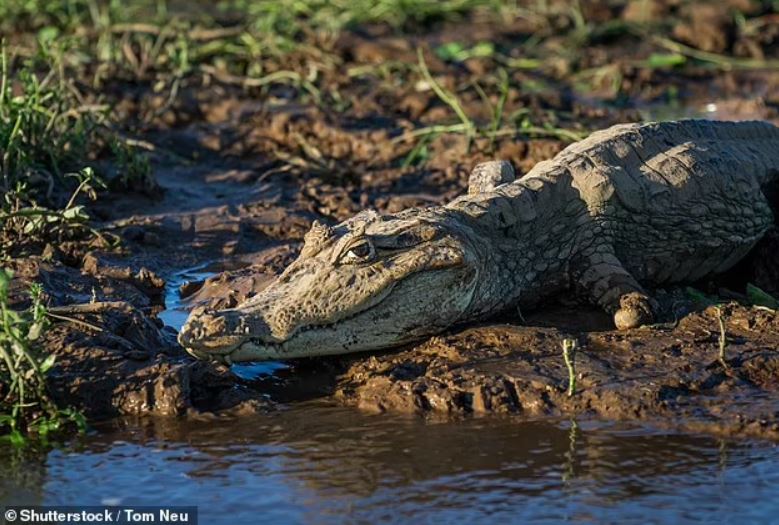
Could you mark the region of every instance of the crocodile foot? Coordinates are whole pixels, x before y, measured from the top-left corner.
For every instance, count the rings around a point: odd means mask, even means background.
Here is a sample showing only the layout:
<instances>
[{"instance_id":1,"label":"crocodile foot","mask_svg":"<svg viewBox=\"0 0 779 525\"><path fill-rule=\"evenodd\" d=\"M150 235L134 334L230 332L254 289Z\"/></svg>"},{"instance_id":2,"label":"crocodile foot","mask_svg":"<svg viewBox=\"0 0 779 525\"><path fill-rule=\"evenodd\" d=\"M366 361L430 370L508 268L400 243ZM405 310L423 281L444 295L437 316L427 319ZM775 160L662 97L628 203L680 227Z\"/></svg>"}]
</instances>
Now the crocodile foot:
<instances>
[{"instance_id":1,"label":"crocodile foot","mask_svg":"<svg viewBox=\"0 0 779 525\"><path fill-rule=\"evenodd\" d=\"M654 323L656 307L655 301L646 295L638 292L632 292L620 296L619 307L614 314L614 322L617 329L624 330Z\"/></svg>"}]
</instances>

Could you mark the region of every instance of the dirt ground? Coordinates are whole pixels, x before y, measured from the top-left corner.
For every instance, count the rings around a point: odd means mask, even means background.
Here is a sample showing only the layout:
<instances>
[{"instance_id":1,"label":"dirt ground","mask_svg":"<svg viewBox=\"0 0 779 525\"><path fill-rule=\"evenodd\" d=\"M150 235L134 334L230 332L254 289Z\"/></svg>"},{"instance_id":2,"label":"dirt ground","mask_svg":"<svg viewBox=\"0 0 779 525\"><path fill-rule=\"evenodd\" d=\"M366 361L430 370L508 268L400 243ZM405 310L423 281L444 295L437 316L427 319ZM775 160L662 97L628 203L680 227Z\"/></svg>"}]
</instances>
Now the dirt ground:
<instances>
[{"instance_id":1,"label":"dirt ground","mask_svg":"<svg viewBox=\"0 0 779 525\"><path fill-rule=\"evenodd\" d=\"M444 203L463 192L470 168L485 159L509 159L521 173L561 150L570 139L560 129L584 132L621 122L687 116L732 119L759 118L779 123L779 70L773 69L712 68L702 64L678 68L642 68L635 63L652 52L648 39L633 35L599 39L584 51L580 70L599 72L584 94L574 86L584 78L567 71L562 60L557 72L511 69L505 114L523 114L534 132L472 140L454 132L431 135L423 144L410 138L411 129L453 123L453 112L420 82L387 83L385 68L404 70L417 63L416 46L427 49L455 39L466 46L487 40L508 48L527 37L526 21L471 20L467 23L435 25L424 37L397 34L380 25L357 28L327 45L334 64L323 72L328 104L303 100L287 85L247 86L226 75L186 77L173 101L145 86L114 80L106 88L121 116L145 142L161 191L155 196L115 194L90 208L100 226L124 240L119 250L102 250L76 243L45 247L43 255L15 258L14 304L24 306L26 283L42 282L52 311L61 318L46 335L45 348L59 355L51 380L57 398L96 419L126 414L181 415L223 410L258 411L321 395L366 410L415 412L430 417L461 417L493 413L539 416L579 415L610 419L640 419L688 430L779 439L779 314L732 302L722 309L727 339L725 365L718 361L720 329L715 309L669 313L663 325L624 332L609 330L607 319L587 305L554 304L478 326L459 329L397 352L302 361L269 378L245 380L218 366L194 361L175 343L175 331L156 316L164 306L165 286L179 270L211 263L226 273L181 287L189 305L231 306L258 289L294 257L313 219L336 223L367 207L392 212L408 207ZM696 49L746 58L777 57L779 21L771 17L753 39L732 40L730 19L713 3L704 9L680 13L671 35ZM721 280L696 284L700 289L739 299L746 281L775 292L779 281L779 244L775 233L752 259ZM452 91L476 82L494 86L498 65L493 58L473 57L451 65L428 51L425 60L437 81ZM672 3L634 2L619 13L594 7L586 14L591 20L662 16ZM567 337L578 338L576 394L569 398L560 342ZM490 108L474 89L460 91L463 108L476 122L489 122ZM554 67L559 42L550 37L539 52ZM305 51L288 56L289 64L306 63ZM612 90L617 74L621 83L618 95Z\"/></svg>"}]
</instances>

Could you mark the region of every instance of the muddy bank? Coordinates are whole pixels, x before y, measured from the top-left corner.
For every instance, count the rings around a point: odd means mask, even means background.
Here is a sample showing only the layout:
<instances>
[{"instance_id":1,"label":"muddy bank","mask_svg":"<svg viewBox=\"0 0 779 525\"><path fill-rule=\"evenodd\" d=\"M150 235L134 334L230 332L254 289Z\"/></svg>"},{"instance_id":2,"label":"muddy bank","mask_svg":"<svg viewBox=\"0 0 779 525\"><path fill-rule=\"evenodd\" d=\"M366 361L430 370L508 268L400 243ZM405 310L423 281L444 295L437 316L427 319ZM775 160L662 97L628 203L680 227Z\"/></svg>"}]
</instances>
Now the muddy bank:
<instances>
[{"instance_id":1,"label":"muddy bank","mask_svg":"<svg viewBox=\"0 0 779 525\"><path fill-rule=\"evenodd\" d=\"M718 361L720 331L715 308L687 315L674 326L646 328L625 332L586 330L571 325L571 319L588 321L581 309L560 309L553 317L528 319L529 327L512 324L489 325L435 338L402 352L370 357L351 362L338 380L335 398L365 410L410 412L434 416L467 416L473 414L516 414L522 416L587 416L613 420L641 420L678 429L779 439L779 315L732 304L723 310L727 340L725 366ZM575 361L577 384L575 396L567 396L568 374L561 351L563 338L576 338L580 345ZM539 322L557 327L538 327Z\"/></svg>"},{"instance_id":2,"label":"muddy bank","mask_svg":"<svg viewBox=\"0 0 779 525\"><path fill-rule=\"evenodd\" d=\"M95 256L88 254L81 270L36 258L15 262L13 266L17 277L12 295L21 306L25 300L25 282L41 282L46 290L51 325L41 341L42 346L57 355L56 364L48 376L50 391L61 406L75 406L91 419L102 419L119 415L144 414L167 416L235 407L244 403L259 409L265 403L253 393L245 392L239 377L205 363L193 361L175 341L176 332L162 323L155 315L161 308L164 281L143 267L136 273L132 269L98 262Z\"/></svg>"}]
</instances>

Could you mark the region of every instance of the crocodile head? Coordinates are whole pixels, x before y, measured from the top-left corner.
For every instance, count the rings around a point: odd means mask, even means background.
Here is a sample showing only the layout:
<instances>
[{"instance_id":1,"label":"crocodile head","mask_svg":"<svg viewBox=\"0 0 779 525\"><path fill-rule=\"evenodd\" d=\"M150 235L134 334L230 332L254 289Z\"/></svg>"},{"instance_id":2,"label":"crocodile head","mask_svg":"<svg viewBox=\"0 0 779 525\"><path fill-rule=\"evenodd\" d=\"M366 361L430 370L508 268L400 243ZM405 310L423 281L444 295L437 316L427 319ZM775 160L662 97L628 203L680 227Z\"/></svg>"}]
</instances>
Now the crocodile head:
<instances>
[{"instance_id":1,"label":"crocodile head","mask_svg":"<svg viewBox=\"0 0 779 525\"><path fill-rule=\"evenodd\" d=\"M227 362L268 360L339 354L393 347L440 332L458 321L471 302L478 277L479 260L462 228L439 217L433 220L416 210L416 214L401 213L395 216L380 216L374 212L364 212L334 228L315 223L306 237L300 256L263 291L234 308L218 311L201 309L193 311L179 336L180 343L195 357Z\"/></svg>"}]
</instances>

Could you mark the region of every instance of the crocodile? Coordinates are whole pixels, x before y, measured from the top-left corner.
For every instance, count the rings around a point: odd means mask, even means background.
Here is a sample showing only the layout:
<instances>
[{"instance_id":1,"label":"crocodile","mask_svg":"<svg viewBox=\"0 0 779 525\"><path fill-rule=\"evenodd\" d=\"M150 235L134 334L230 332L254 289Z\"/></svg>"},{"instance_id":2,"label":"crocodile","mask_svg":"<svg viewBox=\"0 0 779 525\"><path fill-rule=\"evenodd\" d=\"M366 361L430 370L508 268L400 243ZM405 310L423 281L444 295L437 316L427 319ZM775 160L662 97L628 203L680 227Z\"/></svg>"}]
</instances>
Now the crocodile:
<instances>
[{"instance_id":1,"label":"crocodile","mask_svg":"<svg viewBox=\"0 0 779 525\"><path fill-rule=\"evenodd\" d=\"M510 162L494 161L478 165L470 175L468 193L443 206L412 208L385 216L369 209L333 227L316 222L305 236L300 256L263 291L232 308L217 311L205 308L194 309L179 335L179 342L195 357L226 362L277 360L392 348L426 338L460 324L481 320L512 308L528 308L557 293L582 294L611 314L618 330L654 323L658 305L647 290L663 285L695 281L727 270L744 257L775 222L768 195L779 180L779 128L762 121L730 122L682 120L665 122L615 125L573 144L517 179Z\"/></svg>"}]
</instances>

